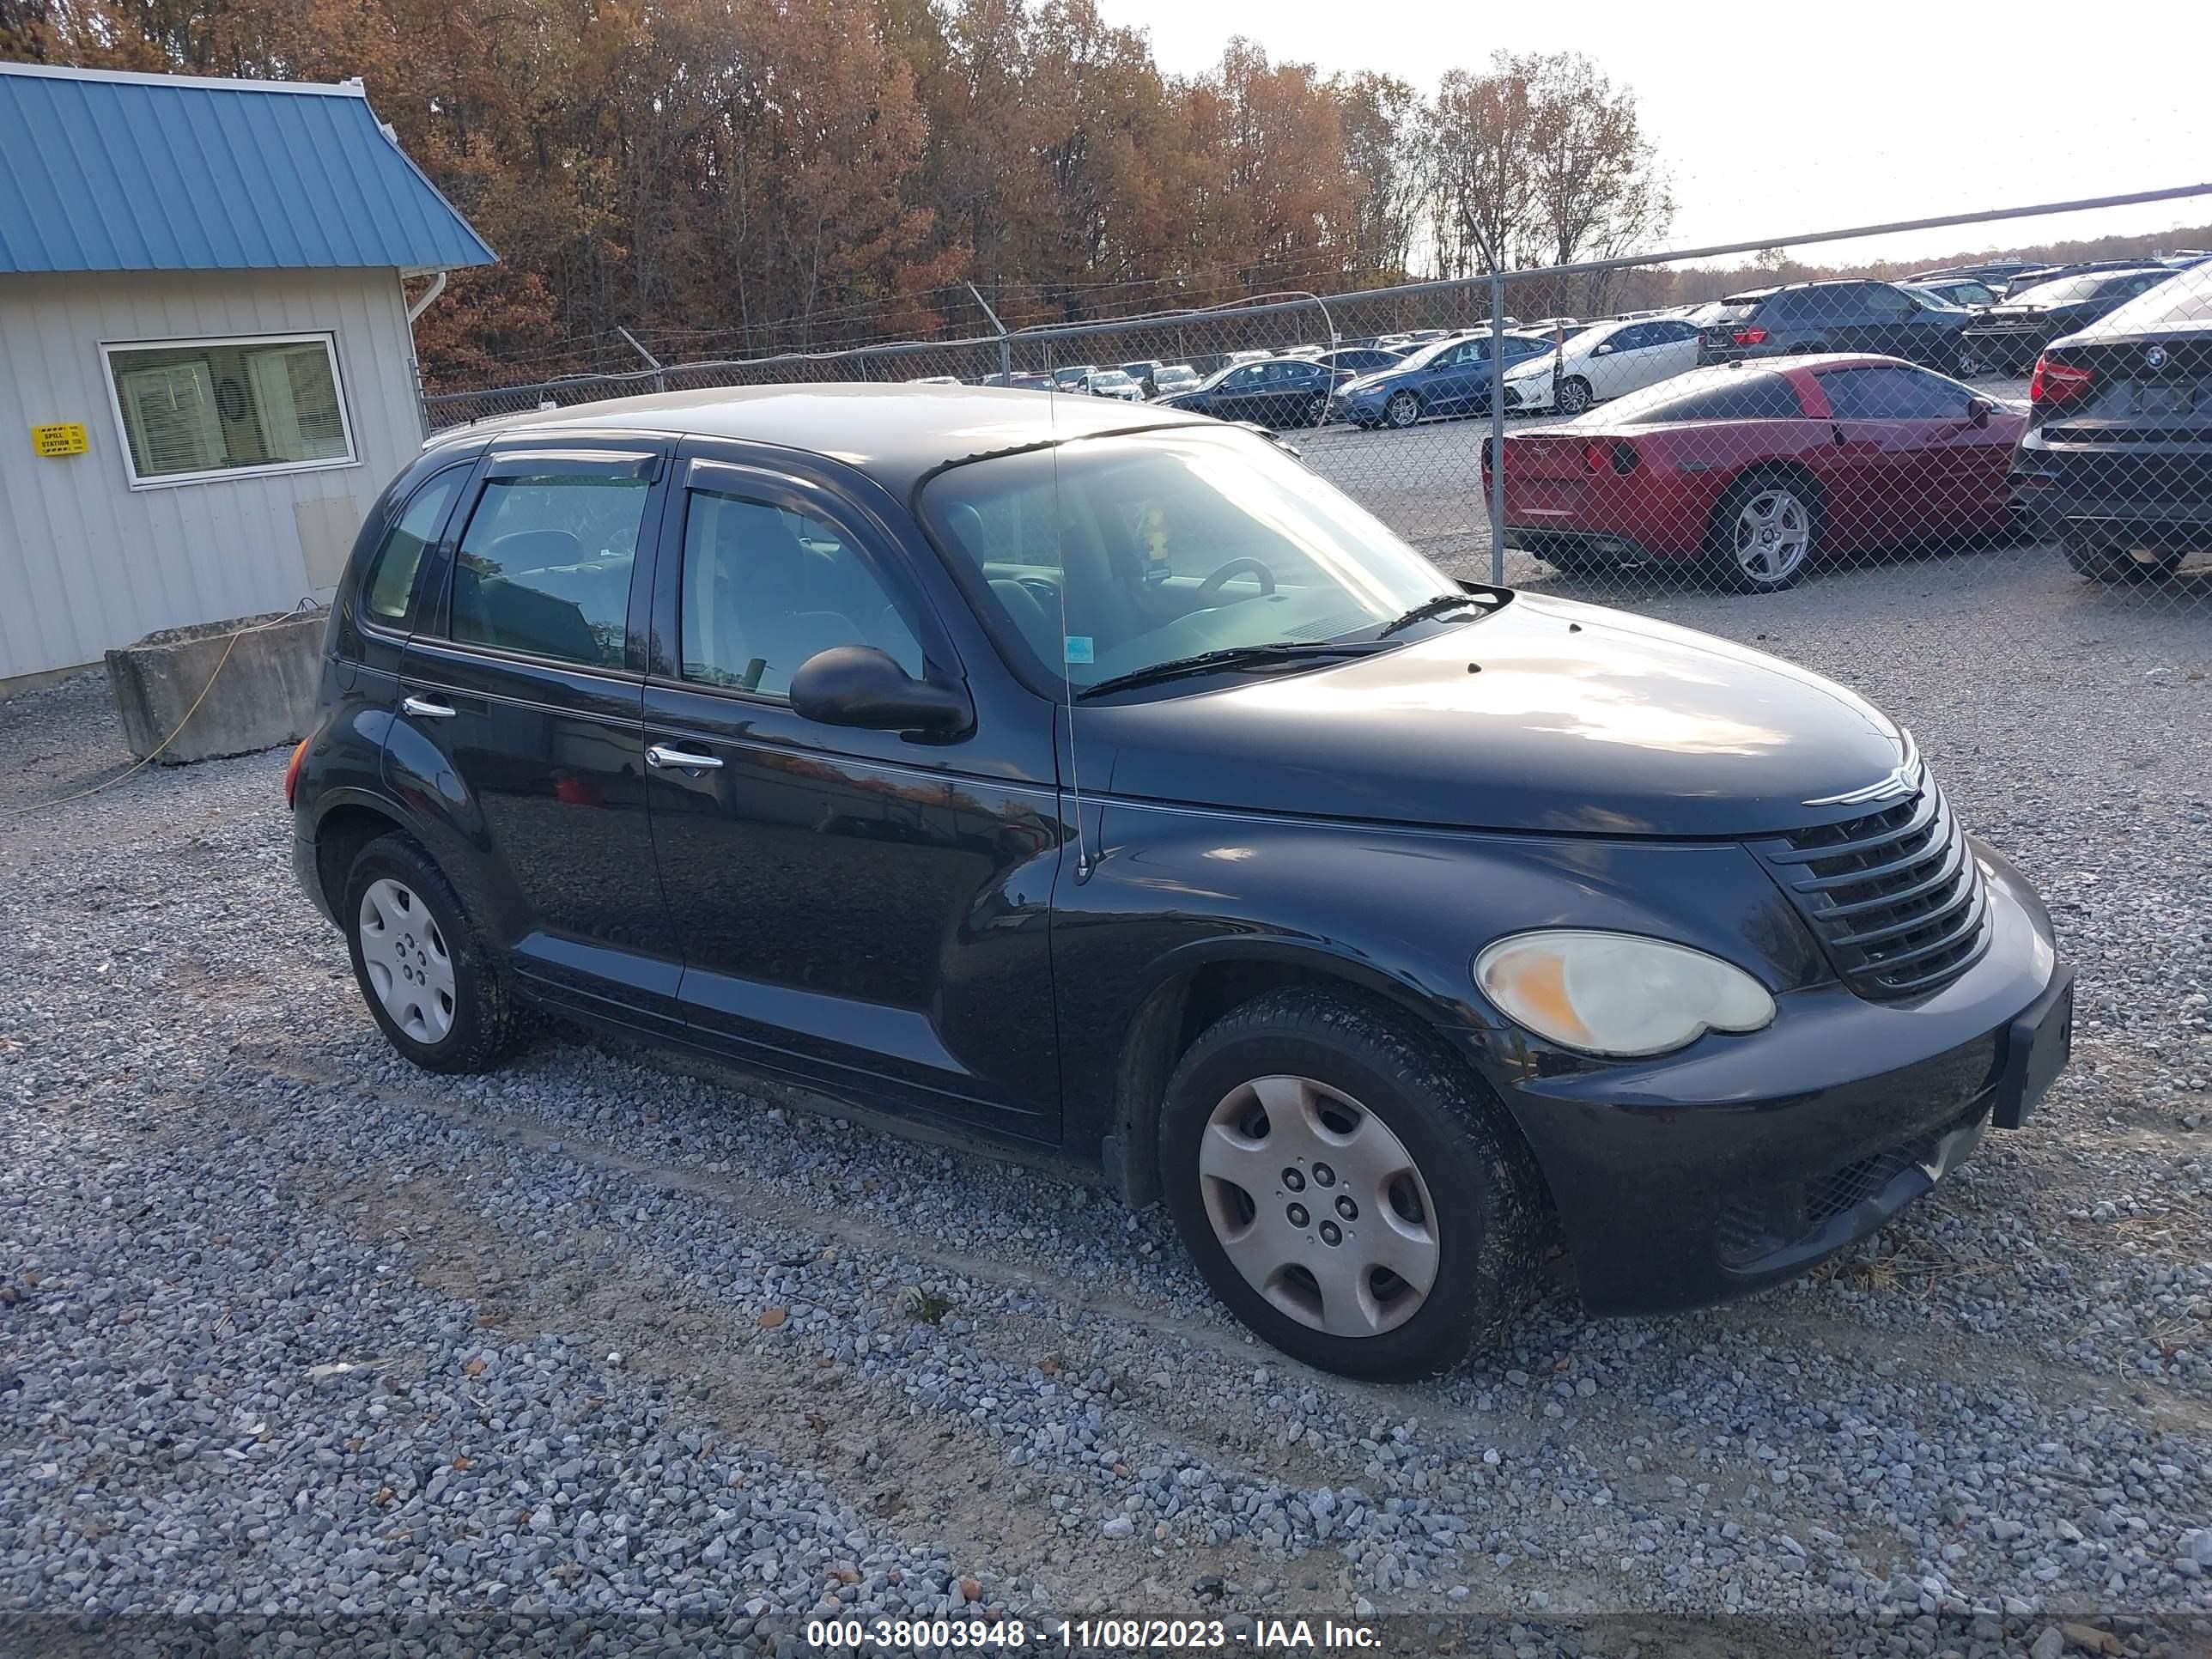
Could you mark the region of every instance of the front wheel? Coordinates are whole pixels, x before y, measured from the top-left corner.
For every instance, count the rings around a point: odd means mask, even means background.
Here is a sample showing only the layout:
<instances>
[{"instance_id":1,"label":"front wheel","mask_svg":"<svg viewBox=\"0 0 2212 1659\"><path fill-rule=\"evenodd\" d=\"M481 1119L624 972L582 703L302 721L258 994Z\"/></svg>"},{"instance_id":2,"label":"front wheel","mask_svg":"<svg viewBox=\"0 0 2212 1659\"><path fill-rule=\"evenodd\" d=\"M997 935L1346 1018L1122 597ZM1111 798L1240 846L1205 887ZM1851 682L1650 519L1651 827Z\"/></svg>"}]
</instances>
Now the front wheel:
<instances>
[{"instance_id":1,"label":"front wheel","mask_svg":"<svg viewBox=\"0 0 2212 1659\"><path fill-rule=\"evenodd\" d=\"M1777 592L1792 586L1802 575L1816 546L1819 524L1817 505L1803 484L1771 477L1745 481L1732 489L1715 514L1711 551L1716 568L1723 580L1740 592Z\"/></svg>"},{"instance_id":2,"label":"front wheel","mask_svg":"<svg viewBox=\"0 0 2212 1659\"><path fill-rule=\"evenodd\" d=\"M1370 1380L1399 1381L1447 1371L1502 1333L1534 1292L1544 1232L1540 1182L1525 1146L1474 1079L1392 1012L1346 997L1304 989L1270 993L1233 1011L1198 1037L1170 1079L1160 1125L1161 1169L1169 1212L1209 1286L1241 1321L1281 1352L1324 1370Z\"/></svg>"},{"instance_id":3,"label":"front wheel","mask_svg":"<svg viewBox=\"0 0 2212 1659\"><path fill-rule=\"evenodd\" d=\"M469 1073L492 1070L507 1056L523 1032L525 1021L502 977L442 873L412 839L395 833L373 841L356 855L349 874L341 915L354 969L370 1012L394 1048L417 1066L437 1072Z\"/></svg>"},{"instance_id":4,"label":"front wheel","mask_svg":"<svg viewBox=\"0 0 2212 1659\"><path fill-rule=\"evenodd\" d=\"M1384 409L1384 419L1394 428L1407 428L1415 425L1421 416L1421 407L1418 397L1411 391L1401 391L1393 394L1387 401Z\"/></svg>"},{"instance_id":5,"label":"front wheel","mask_svg":"<svg viewBox=\"0 0 2212 1659\"><path fill-rule=\"evenodd\" d=\"M1570 377L1559 384L1556 395L1557 409L1561 415L1571 416L1577 416L1590 409L1594 401L1592 390L1588 382L1578 377Z\"/></svg>"}]
</instances>

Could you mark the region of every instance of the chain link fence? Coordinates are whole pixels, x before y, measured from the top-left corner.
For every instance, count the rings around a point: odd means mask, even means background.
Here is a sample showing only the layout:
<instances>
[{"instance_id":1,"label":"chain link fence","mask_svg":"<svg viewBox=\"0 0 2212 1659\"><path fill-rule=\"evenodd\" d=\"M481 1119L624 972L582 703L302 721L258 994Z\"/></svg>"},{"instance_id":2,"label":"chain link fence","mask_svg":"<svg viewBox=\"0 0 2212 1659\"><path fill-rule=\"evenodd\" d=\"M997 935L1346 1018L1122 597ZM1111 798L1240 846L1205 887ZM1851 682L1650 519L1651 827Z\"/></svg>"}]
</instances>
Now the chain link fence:
<instances>
[{"instance_id":1,"label":"chain link fence","mask_svg":"<svg viewBox=\"0 0 2212 1659\"><path fill-rule=\"evenodd\" d=\"M1335 295L1282 294L1215 308L752 360L680 362L425 398L434 428L643 392L823 381L957 381L1176 406L1275 428L1328 477L1455 575L1555 589L1618 605L1675 590L1756 594L1839 580L1961 586L2018 580L2144 605L2212 605L2212 255L2173 248L2062 264L1999 258L1953 269L1808 281L1692 263L1716 253L1848 240L1869 233L1838 230L1643 261L1615 260ZM2027 218L2026 210L1925 223Z\"/></svg>"}]
</instances>

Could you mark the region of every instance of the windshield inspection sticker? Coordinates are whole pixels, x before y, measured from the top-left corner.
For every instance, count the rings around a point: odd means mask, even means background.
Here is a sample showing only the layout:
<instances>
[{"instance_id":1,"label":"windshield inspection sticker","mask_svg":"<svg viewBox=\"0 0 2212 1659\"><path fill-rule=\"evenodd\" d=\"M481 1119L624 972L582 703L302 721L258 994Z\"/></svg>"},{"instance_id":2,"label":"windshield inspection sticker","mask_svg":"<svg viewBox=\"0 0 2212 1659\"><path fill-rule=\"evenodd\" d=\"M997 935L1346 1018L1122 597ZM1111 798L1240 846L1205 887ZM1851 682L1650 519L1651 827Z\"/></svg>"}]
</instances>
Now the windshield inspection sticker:
<instances>
[{"instance_id":1,"label":"windshield inspection sticker","mask_svg":"<svg viewBox=\"0 0 2212 1659\"><path fill-rule=\"evenodd\" d=\"M1070 664L1091 664L1094 660L1093 636L1066 635L1065 639L1065 660Z\"/></svg>"}]
</instances>

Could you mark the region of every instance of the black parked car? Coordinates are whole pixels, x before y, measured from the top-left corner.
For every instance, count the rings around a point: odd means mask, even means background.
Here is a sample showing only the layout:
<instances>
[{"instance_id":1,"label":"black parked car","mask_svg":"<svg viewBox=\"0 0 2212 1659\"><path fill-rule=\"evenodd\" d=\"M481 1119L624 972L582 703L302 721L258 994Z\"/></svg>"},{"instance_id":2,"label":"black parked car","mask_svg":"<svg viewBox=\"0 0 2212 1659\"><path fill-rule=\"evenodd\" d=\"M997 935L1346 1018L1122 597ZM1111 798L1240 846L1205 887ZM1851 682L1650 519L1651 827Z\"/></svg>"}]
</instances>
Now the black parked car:
<instances>
[{"instance_id":1,"label":"black parked car","mask_svg":"<svg viewBox=\"0 0 2212 1659\"><path fill-rule=\"evenodd\" d=\"M2169 575L2191 552L2212 551L2212 271L2185 271L2087 327L2048 345L2034 370L2028 425L2014 453L2011 482L2014 505L2043 534L2058 540L2075 569L2103 580L2147 580Z\"/></svg>"},{"instance_id":2,"label":"black parked car","mask_svg":"<svg viewBox=\"0 0 2212 1659\"><path fill-rule=\"evenodd\" d=\"M1865 352L1904 357L1948 374L1970 373L1974 368L1960 338L1973 315L1961 308L1917 295L1894 283L1838 280L1754 290L1728 297L1711 316L1700 317L1699 365L1755 357L1828 352Z\"/></svg>"},{"instance_id":3,"label":"black parked car","mask_svg":"<svg viewBox=\"0 0 2212 1659\"><path fill-rule=\"evenodd\" d=\"M1249 362L1225 367L1186 391L1166 394L1156 400L1158 406L1273 427L1309 427L1317 424L1337 380L1327 366L1311 359L1283 357Z\"/></svg>"},{"instance_id":4,"label":"black parked car","mask_svg":"<svg viewBox=\"0 0 2212 1659\"><path fill-rule=\"evenodd\" d=\"M2017 375L2027 374L2047 343L2086 326L2155 286L2176 277L2172 269L2156 265L2117 271L2080 274L2040 283L2014 293L1976 318L1963 335L1969 349L1982 366L1998 374Z\"/></svg>"},{"instance_id":5,"label":"black parked car","mask_svg":"<svg viewBox=\"0 0 2212 1659\"><path fill-rule=\"evenodd\" d=\"M497 1066L535 1009L693 1051L977 1140L1058 1155L1140 1204L1162 1198L1216 1293L1268 1341L1346 1374L1399 1378L1447 1366L1503 1329L1561 1236L1593 1310L1679 1309L1791 1276L1881 1224L2033 1107L2067 1054L2070 977L2027 883L1959 825L1908 736L1849 690L1744 647L1589 605L1454 582L1347 498L1252 432L1168 411L984 389L819 386L637 398L527 416L436 440L371 509L331 609L319 714L287 776L299 880L343 934L370 1013L399 1054L441 1072Z\"/></svg>"}]
</instances>

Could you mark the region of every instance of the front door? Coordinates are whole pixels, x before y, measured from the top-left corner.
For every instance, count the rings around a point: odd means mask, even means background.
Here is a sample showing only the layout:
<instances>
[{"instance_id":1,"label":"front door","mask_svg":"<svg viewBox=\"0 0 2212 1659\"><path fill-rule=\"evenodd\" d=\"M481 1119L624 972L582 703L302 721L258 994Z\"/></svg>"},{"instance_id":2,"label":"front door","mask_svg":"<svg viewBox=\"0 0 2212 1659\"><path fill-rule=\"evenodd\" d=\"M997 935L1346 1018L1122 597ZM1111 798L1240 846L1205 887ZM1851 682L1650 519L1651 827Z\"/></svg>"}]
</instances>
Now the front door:
<instances>
[{"instance_id":1,"label":"front door","mask_svg":"<svg viewBox=\"0 0 2212 1659\"><path fill-rule=\"evenodd\" d=\"M641 673L629 646L641 533L653 520L666 454L654 440L494 452L467 513L435 618L409 637L400 662L398 712L387 749L387 782L403 793L441 798L422 821L459 825L468 844L433 853L488 934L541 994L592 1012L651 1024L675 1022L676 949L653 866L644 798Z\"/></svg>"},{"instance_id":2,"label":"front door","mask_svg":"<svg viewBox=\"0 0 2212 1659\"><path fill-rule=\"evenodd\" d=\"M817 651L854 644L884 650L914 677L960 678L949 646L906 568L903 544L823 478L787 471L787 456L725 449L691 457L667 520L654 595L654 662L646 686L645 722L654 850L682 943L684 1006L696 1032L750 1064L866 1103L880 1099L1046 1140L1058 1134L1059 1073L1048 946L1049 897L1060 843L1054 781L1008 774L987 730L946 743L910 742L895 732L823 726L799 716L788 698L793 673Z\"/></svg>"}]
</instances>

